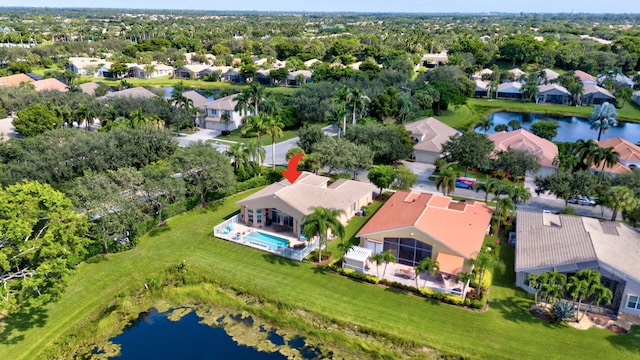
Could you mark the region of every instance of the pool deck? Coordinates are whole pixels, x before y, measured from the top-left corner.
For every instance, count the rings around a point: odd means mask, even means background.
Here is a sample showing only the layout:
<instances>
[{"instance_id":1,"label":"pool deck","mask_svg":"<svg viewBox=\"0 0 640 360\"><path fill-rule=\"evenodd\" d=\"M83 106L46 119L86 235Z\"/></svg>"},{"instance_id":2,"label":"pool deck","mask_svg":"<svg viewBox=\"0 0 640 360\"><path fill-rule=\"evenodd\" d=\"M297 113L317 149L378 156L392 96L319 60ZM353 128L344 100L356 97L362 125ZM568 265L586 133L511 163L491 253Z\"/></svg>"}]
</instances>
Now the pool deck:
<instances>
[{"instance_id":1,"label":"pool deck","mask_svg":"<svg viewBox=\"0 0 640 360\"><path fill-rule=\"evenodd\" d=\"M308 242L299 239L291 232L276 231L275 226L266 226L259 228L249 226L239 222L239 216L237 215L214 227L214 236L243 245L272 253L281 256L301 261L310 252L318 247L318 243L316 239ZM273 249L268 246L245 240L245 236L256 231L284 239L289 242L288 247ZM301 249L296 248L301 247Z\"/></svg>"}]
</instances>

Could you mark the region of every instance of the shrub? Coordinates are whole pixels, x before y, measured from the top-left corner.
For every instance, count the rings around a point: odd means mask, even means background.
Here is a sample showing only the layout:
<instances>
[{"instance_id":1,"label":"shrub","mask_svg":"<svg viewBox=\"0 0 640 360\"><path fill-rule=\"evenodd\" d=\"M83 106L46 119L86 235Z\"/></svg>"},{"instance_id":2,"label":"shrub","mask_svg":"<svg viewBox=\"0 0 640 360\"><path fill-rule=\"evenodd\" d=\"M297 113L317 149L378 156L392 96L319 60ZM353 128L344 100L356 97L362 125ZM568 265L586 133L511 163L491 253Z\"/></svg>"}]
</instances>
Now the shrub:
<instances>
[{"instance_id":1,"label":"shrub","mask_svg":"<svg viewBox=\"0 0 640 360\"><path fill-rule=\"evenodd\" d=\"M567 301L558 301L552 306L551 315L557 320L563 321L575 317L575 311L571 303Z\"/></svg>"}]
</instances>

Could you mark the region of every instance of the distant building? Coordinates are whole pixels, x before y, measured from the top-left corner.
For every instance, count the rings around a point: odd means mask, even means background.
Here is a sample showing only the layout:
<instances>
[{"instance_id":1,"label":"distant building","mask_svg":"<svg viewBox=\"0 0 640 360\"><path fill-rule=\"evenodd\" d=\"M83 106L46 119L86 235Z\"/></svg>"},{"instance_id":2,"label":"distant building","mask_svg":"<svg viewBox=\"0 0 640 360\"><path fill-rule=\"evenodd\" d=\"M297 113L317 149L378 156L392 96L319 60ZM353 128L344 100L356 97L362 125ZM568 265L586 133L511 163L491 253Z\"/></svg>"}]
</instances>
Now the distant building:
<instances>
[{"instance_id":1,"label":"distant building","mask_svg":"<svg viewBox=\"0 0 640 360\"><path fill-rule=\"evenodd\" d=\"M405 125L405 129L411 133L411 137L415 142L413 154L416 161L426 163L433 164L437 158L439 158L442 152L442 144L448 141L450 137L461 133L457 130L443 123L432 117L409 123Z\"/></svg>"}]
</instances>

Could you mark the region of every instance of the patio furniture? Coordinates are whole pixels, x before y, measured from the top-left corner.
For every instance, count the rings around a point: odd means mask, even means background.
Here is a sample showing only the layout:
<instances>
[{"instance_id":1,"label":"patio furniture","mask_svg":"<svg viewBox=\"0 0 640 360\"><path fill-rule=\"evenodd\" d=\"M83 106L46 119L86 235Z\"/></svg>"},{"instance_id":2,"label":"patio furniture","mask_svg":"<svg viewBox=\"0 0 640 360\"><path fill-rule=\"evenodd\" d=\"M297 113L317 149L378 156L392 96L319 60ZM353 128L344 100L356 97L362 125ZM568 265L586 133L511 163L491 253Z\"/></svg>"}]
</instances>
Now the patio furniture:
<instances>
[{"instance_id":1,"label":"patio furniture","mask_svg":"<svg viewBox=\"0 0 640 360\"><path fill-rule=\"evenodd\" d=\"M395 273L395 276L401 277L414 280L416 277L415 271L412 269L397 269Z\"/></svg>"}]
</instances>

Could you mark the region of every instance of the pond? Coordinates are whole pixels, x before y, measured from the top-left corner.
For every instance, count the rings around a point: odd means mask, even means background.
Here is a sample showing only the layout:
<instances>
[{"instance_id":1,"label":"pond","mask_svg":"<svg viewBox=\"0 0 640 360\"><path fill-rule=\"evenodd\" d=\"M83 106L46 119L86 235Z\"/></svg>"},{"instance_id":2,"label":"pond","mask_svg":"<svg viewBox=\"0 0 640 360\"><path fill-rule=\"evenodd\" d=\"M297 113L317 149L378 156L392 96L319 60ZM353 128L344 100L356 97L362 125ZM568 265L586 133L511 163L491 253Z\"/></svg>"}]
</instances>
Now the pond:
<instances>
[{"instance_id":1,"label":"pond","mask_svg":"<svg viewBox=\"0 0 640 360\"><path fill-rule=\"evenodd\" d=\"M324 357L318 349L307 344L304 338L297 337L287 340L273 329L267 329L262 325L254 324L253 319L239 314L216 315L205 322L194 310L183 308L179 309L183 314L177 319L172 316L173 310L158 312L154 307L142 314L120 334L109 340L120 347L120 355L111 359L194 359L198 358L221 359L232 358L236 360L251 359L279 360L289 358L283 354L295 354L298 359L315 359ZM254 347L240 344L237 340L242 341L243 336L249 338L251 342L259 343L262 351ZM236 336L231 336L227 328L231 329ZM97 350L93 352L99 354L103 352ZM204 323L209 322L212 326Z\"/></svg>"},{"instance_id":2,"label":"pond","mask_svg":"<svg viewBox=\"0 0 640 360\"><path fill-rule=\"evenodd\" d=\"M516 119L520 121L523 128L530 130L531 125L537 121L542 120L554 120L559 122L558 135L551 140L558 142L574 142L580 139L597 139L598 132L591 129L587 118L571 116L554 116L532 113L496 112L491 117L494 126L488 131L488 135L496 132L492 128L499 124L506 124L511 120ZM618 121L618 126L611 128L601 136L601 140L616 137L621 137L635 144L640 140L640 123L635 123Z\"/></svg>"},{"instance_id":3,"label":"pond","mask_svg":"<svg viewBox=\"0 0 640 360\"><path fill-rule=\"evenodd\" d=\"M204 96L212 100L217 97L216 95L221 91L217 90L205 89L195 88L185 88L185 91L192 90L194 90L198 92ZM163 90L164 92L163 98L166 99L170 98L174 88L173 86L160 86L159 88Z\"/></svg>"}]
</instances>

